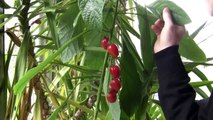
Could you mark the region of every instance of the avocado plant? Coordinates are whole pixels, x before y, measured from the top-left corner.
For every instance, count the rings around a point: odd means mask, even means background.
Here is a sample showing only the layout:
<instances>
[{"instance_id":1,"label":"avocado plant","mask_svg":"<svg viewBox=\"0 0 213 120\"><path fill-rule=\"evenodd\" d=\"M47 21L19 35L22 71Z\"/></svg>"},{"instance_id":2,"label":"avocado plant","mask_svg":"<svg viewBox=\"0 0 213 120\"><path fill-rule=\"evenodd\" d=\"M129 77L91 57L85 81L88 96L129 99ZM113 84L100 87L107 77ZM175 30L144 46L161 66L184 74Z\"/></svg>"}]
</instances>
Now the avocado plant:
<instances>
[{"instance_id":1,"label":"avocado plant","mask_svg":"<svg viewBox=\"0 0 213 120\"><path fill-rule=\"evenodd\" d=\"M152 120L156 119L165 120L162 110L157 97L158 83L156 68L153 56L153 46L156 39L156 36L150 27L157 19L162 19L162 11L164 7L169 7L172 11L173 18L176 24L185 25L191 21L187 14L181 8L171 1L163 0L158 0L151 4L144 7L131 0L126 1L122 0L14 0L14 5L10 6L6 0L0 0L0 7L5 10L10 9L15 11L10 14L0 13L0 28L6 26L9 20L17 19L12 28L5 27L5 30L0 34L10 37L10 43L6 52L1 49L0 54L1 65L0 70L2 75L0 78L0 103L2 108L0 110L0 119L12 119L25 120L29 119L38 120L72 119L77 120ZM209 59L194 41L194 38L205 25L204 23L190 36L187 32L180 45L180 53L183 58L191 61L184 63L188 72L193 72L202 80L199 82L190 83L199 95L206 99L207 95L200 87L205 85L211 92L211 88L212 81L209 81L205 74L196 67L199 65L211 65L206 63ZM9 66L15 57L15 63L14 74L9 73ZM137 50L135 46L135 41L139 41L141 50ZM137 18L139 22L138 27L133 25ZM17 55L13 51L18 51Z\"/></svg>"}]
</instances>

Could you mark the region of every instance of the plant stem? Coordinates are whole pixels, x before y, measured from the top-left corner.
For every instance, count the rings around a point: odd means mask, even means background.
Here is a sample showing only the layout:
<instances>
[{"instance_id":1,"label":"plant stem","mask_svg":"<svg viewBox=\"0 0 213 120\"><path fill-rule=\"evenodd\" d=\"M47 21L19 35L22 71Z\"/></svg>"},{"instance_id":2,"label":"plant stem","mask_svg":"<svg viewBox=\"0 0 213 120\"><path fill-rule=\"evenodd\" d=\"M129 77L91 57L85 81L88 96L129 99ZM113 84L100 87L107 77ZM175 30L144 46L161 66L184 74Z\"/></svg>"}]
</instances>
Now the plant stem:
<instances>
[{"instance_id":1,"label":"plant stem","mask_svg":"<svg viewBox=\"0 0 213 120\"><path fill-rule=\"evenodd\" d=\"M100 87L99 85L98 95L97 98L98 96L97 101L97 105L95 111L94 117L93 120L96 120L97 118L99 108L101 97L101 92L102 94L104 80L106 68L107 67L107 63L109 56L108 52L106 52L105 55L104 63L101 77L100 84L99 83ZM113 35L115 23L116 23L116 19L117 15L118 7L119 0L117 0L116 5L116 9L113 21L113 25L111 29L110 38L111 39Z\"/></svg>"},{"instance_id":2,"label":"plant stem","mask_svg":"<svg viewBox=\"0 0 213 120\"><path fill-rule=\"evenodd\" d=\"M54 95L50 90L47 84L45 77L42 75L41 75L44 85L44 86L46 89L49 95L50 99L51 100L53 104L56 108L60 106L60 105L58 101ZM63 119L67 117L66 116L62 111L60 114Z\"/></svg>"},{"instance_id":3,"label":"plant stem","mask_svg":"<svg viewBox=\"0 0 213 120\"><path fill-rule=\"evenodd\" d=\"M105 57L104 62L103 69L100 82L99 86L100 84L98 91L97 106L95 110L95 112L93 120L96 120L97 118L99 106L100 103L101 95L103 87L104 80L105 72L107 66L107 62L109 55L107 51L105 54Z\"/></svg>"},{"instance_id":4,"label":"plant stem","mask_svg":"<svg viewBox=\"0 0 213 120\"><path fill-rule=\"evenodd\" d=\"M0 33L0 73L1 71L0 80L0 107L1 105L0 114L0 119L4 119L4 117L6 112L7 106L6 108L7 102L7 81L6 76L7 76L6 72L5 63L4 45L4 36L3 31L4 27L1 29L2 33ZM0 9L0 13L3 13L4 12L3 9ZM0 21L0 23L2 22L4 21Z\"/></svg>"}]
</instances>

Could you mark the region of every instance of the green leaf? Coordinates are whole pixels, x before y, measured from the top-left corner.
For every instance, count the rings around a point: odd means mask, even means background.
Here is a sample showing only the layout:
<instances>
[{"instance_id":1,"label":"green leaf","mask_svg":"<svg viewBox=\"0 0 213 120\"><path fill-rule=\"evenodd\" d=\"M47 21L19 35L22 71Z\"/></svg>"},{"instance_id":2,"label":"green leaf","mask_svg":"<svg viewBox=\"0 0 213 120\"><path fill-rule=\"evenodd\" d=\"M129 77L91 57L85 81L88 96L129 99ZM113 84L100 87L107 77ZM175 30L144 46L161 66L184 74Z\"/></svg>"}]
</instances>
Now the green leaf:
<instances>
[{"instance_id":1,"label":"green leaf","mask_svg":"<svg viewBox=\"0 0 213 120\"><path fill-rule=\"evenodd\" d=\"M145 74L144 66L138 53L132 41L131 40L131 39L126 30L120 21L119 20L118 24L121 29L122 33L123 37L122 35L123 42L125 42L125 44L127 47L129 52L130 52L134 59L132 59L136 62L134 63L137 63L137 67L136 65L137 69L136 72L139 74L141 82L144 82L144 77L148 74Z\"/></svg>"},{"instance_id":2,"label":"green leaf","mask_svg":"<svg viewBox=\"0 0 213 120\"><path fill-rule=\"evenodd\" d=\"M14 92L15 94L19 94L22 93L22 92L29 81L36 75L40 72L44 70L57 56L61 54L64 49L68 47L70 43L71 43L79 37L83 35L84 34L86 33L84 32L82 32L82 33L74 37L68 41L53 54L52 53L49 57L36 67L29 70L18 82L14 87Z\"/></svg>"},{"instance_id":3,"label":"green leaf","mask_svg":"<svg viewBox=\"0 0 213 120\"><path fill-rule=\"evenodd\" d=\"M78 5L79 3L79 7L81 11L84 22L85 22L89 29L95 29L102 30L103 14L102 10L103 12L104 4L105 4L104 0L79 0Z\"/></svg>"},{"instance_id":4,"label":"green leaf","mask_svg":"<svg viewBox=\"0 0 213 120\"><path fill-rule=\"evenodd\" d=\"M148 95L144 95L146 96L143 96L143 98L138 110L137 111L135 115L135 119L139 120L143 120L146 119L146 115L148 103L149 96Z\"/></svg>"},{"instance_id":5,"label":"green leaf","mask_svg":"<svg viewBox=\"0 0 213 120\"><path fill-rule=\"evenodd\" d=\"M141 81L138 73L136 72L138 64L134 63L136 62L132 60L135 58L133 56L127 48L126 43L124 43L123 46L121 58L120 62L121 72L121 78L122 88L120 94L120 105L122 110L130 117L138 110L139 105L141 105L142 93L142 91L144 88Z\"/></svg>"},{"instance_id":6,"label":"green leaf","mask_svg":"<svg viewBox=\"0 0 213 120\"><path fill-rule=\"evenodd\" d=\"M14 12L13 15L9 16L9 18L5 20L5 21L0 24L0 28L1 28L9 21L18 14L19 14L23 7L24 6L22 6L18 7Z\"/></svg>"},{"instance_id":7,"label":"green leaf","mask_svg":"<svg viewBox=\"0 0 213 120\"><path fill-rule=\"evenodd\" d=\"M208 79L204 73L200 70L198 68L194 68L192 71L204 82L202 83L209 82L211 81L208 81ZM212 87L210 84L208 85L206 85L206 86L210 92L211 92L213 88Z\"/></svg>"},{"instance_id":8,"label":"green leaf","mask_svg":"<svg viewBox=\"0 0 213 120\"><path fill-rule=\"evenodd\" d=\"M33 113L34 117L33 115L33 120L42 120L41 106L40 103L40 97L37 97L36 100L34 108L33 112L34 110L34 115ZM38 95L39 96L37 91L36 90L36 95Z\"/></svg>"},{"instance_id":9,"label":"green leaf","mask_svg":"<svg viewBox=\"0 0 213 120\"><path fill-rule=\"evenodd\" d=\"M146 70L147 70L150 74L154 66L153 51L153 46L152 42L151 42L153 38L152 39L153 33L151 29L150 29L152 24L150 20L149 22L149 18L148 14L150 14L146 9L141 6L137 4L136 3L136 8L139 15L138 14L139 28L141 36L140 38L141 40L141 53L145 69Z\"/></svg>"},{"instance_id":10,"label":"green leaf","mask_svg":"<svg viewBox=\"0 0 213 120\"><path fill-rule=\"evenodd\" d=\"M123 17L127 17L125 16L119 16L118 18L122 23L123 25L128 31L139 39L140 39L140 36L138 32L130 25L128 20Z\"/></svg>"},{"instance_id":11,"label":"green leaf","mask_svg":"<svg viewBox=\"0 0 213 120\"><path fill-rule=\"evenodd\" d=\"M193 88L205 86L213 84L213 81L201 81L199 82L190 82L190 84Z\"/></svg>"},{"instance_id":12,"label":"green leaf","mask_svg":"<svg viewBox=\"0 0 213 120\"><path fill-rule=\"evenodd\" d=\"M197 93L204 99L208 98L208 96L201 88L195 87L197 88L193 88L196 92Z\"/></svg>"},{"instance_id":13,"label":"green leaf","mask_svg":"<svg viewBox=\"0 0 213 120\"><path fill-rule=\"evenodd\" d=\"M109 110L105 118L105 120L112 120L112 116Z\"/></svg>"},{"instance_id":14,"label":"green leaf","mask_svg":"<svg viewBox=\"0 0 213 120\"><path fill-rule=\"evenodd\" d=\"M179 24L177 25L182 25L190 23L191 21L190 17L188 16L184 10L173 2L168 0L158 0L156 1L148 6L148 7L153 13L157 18L162 18L162 13L163 9L167 7L168 8L171 10L174 23Z\"/></svg>"},{"instance_id":15,"label":"green leaf","mask_svg":"<svg viewBox=\"0 0 213 120\"><path fill-rule=\"evenodd\" d=\"M186 58L195 62L203 62L207 61L205 53L203 52L195 42L188 34L189 33L186 33L183 39L184 40L181 40L179 47L179 49L180 55Z\"/></svg>"},{"instance_id":16,"label":"green leaf","mask_svg":"<svg viewBox=\"0 0 213 120\"><path fill-rule=\"evenodd\" d=\"M120 120L121 111L119 101L114 102L116 103L110 103L109 105L109 109L111 113L113 120Z\"/></svg>"},{"instance_id":17,"label":"green leaf","mask_svg":"<svg viewBox=\"0 0 213 120\"><path fill-rule=\"evenodd\" d=\"M1 0L0 3L0 8L12 8L3 0Z\"/></svg>"},{"instance_id":18,"label":"green leaf","mask_svg":"<svg viewBox=\"0 0 213 120\"><path fill-rule=\"evenodd\" d=\"M55 111L54 109L54 111L48 119L49 120L56 120L58 117L59 112L63 110L63 109L67 104L68 100L66 99L58 108L57 107Z\"/></svg>"},{"instance_id":19,"label":"green leaf","mask_svg":"<svg viewBox=\"0 0 213 120\"><path fill-rule=\"evenodd\" d=\"M12 14L0 14L0 19L8 18L12 16Z\"/></svg>"},{"instance_id":20,"label":"green leaf","mask_svg":"<svg viewBox=\"0 0 213 120\"><path fill-rule=\"evenodd\" d=\"M79 14L79 10L77 4L72 4L69 9L65 12L59 24L59 32L60 46L61 46L69 40L74 36L78 34L82 31L83 31L82 24L82 18L77 14ZM75 41L71 44L70 43L69 47L64 50L61 55L61 59L63 62L67 62L75 56L75 55L80 53L83 47L83 38L79 38L79 39Z\"/></svg>"},{"instance_id":21,"label":"green leaf","mask_svg":"<svg viewBox=\"0 0 213 120\"><path fill-rule=\"evenodd\" d=\"M89 68L96 70L101 70L101 69L103 65L104 60L105 52L100 52L90 51L86 51L85 62L85 66L87 66ZM85 38L85 42L86 46L95 47L100 47L101 39L102 34L99 32L95 30L93 31L91 31L86 34L84 38ZM95 61L94 59L95 57Z\"/></svg>"},{"instance_id":22,"label":"green leaf","mask_svg":"<svg viewBox=\"0 0 213 120\"><path fill-rule=\"evenodd\" d=\"M17 84L16 83L25 73L27 69L25 68L27 68L27 64L28 54L29 44L31 40L31 35L29 31L26 31L23 38L23 41L20 47L17 57L15 69L15 73L14 77L13 84Z\"/></svg>"},{"instance_id":23,"label":"green leaf","mask_svg":"<svg viewBox=\"0 0 213 120\"><path fill-rule=\"evenodd\" d=\"M54 12L48 12L46 13L48 24L50 29L51 35L55 44L58 50L59 46L59 37L58 33L59 33L57 28L56 25L56 20L57 22ZM50 6L48 2L45 2L45 7L49 7Z\"/></svg>"},{"instance_id":24,"label":"green leaf","mask_svg":"<svg viewBox=\"0 0 213 120\"><path fill-rule=\"evenodd\" d=\"M204 27L206 24L206 22L204 23L196 30L190 35L192 39L193 38L194 39L197 35Z\"/></svg>"}]
</instances>

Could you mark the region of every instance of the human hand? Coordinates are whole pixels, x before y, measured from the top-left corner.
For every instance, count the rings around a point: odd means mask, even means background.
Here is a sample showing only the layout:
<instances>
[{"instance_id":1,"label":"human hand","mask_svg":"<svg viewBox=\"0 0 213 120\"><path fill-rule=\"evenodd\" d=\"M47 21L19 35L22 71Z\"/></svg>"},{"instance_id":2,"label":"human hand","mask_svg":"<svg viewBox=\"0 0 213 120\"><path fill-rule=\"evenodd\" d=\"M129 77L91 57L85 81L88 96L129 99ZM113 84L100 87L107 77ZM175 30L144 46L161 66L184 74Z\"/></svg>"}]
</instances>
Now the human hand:
<instances>
[{"instance_id":1,"label":"human hand","mask_svg":"<svg viewBox=\"0 0 213 120\"><path fill-rule=\"evenodd\" d=\"M180 41L185 33L185 28L184 26L180 26L176 25L173 23L171 13L169 9L168 8L164 8L163 13L163 20L157 20L151 27L152 30L156 33L157 37L157 39L154 46L154 52L156 53L164 49L174 45L178 45Z\"/></svg>"}]
</instances>

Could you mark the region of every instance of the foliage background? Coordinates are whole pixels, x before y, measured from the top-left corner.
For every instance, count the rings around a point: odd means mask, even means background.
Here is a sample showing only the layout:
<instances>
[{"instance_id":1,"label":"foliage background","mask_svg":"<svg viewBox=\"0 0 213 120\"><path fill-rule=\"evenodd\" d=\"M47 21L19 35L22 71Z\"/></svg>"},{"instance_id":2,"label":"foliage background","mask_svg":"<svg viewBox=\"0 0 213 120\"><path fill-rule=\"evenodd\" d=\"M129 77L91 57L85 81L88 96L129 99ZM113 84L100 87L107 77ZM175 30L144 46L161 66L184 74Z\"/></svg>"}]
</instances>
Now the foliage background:
<instances>
[{"instance_id":1,"label":"foliage background","mask_svg":"<svg viewBox=\"0 0 213 120\"><path fill-rule=\"evenodd\" d=\"M153 63L147 62L152 60L152 48L153 40L150 44L146 40L149 42L155 38L148 36L144 32L149 32L149 25L154 21L146 20L146 14L140 7L138 11L125 11L126 7L124 1L93 1L87 0L71 1L38 1L32 2L32 12L27 12L28 0L15 0L15 6L16 14L10 15L1 15L2 18L16 18L17 25L6 32L12 41L11 41L9 49L5 56L7 69L12 56L16 58L15 77L4 79L12 82L7 86L8 94L8 104L6 108L2 109L7 111L6 116L9 119L30 119L30 114L34 114L33 119L54 119L58 118L63 119L112 119L158 119L165 119L163 115L158 101L154 96L157 91L158 83L157 85L156 74ZM113 42L117 43L120 47L121 55L116 64L120 64L122 75L121 77L123 88L119 94L120 98L115 104L107 104L105 97L108 87L108 83L111 79L108 72L108 67L115 62L108 55L100 46L100 41L103 36L109 36ZM190 73L195 73L199 77L199 81L203 80L205 82L197 82L192 84L198 93L203 98L207 97L206 93L197 87L208 85L208 90L212 89L210 85L212 82L195 66L200 65L212 65L204 61L199 61L196 57L187 67ZM135 15L135 20L138 16L143 15L140 19L140 32L136 32L132 26L132 18L131 14ZM134 42L139 39L142 46L145 44L150 47L137 51L135 48ZM39 17L43 22L39 25L33 24L31 30L26 26L30 24ZM67 40L72 42L67 52L61 54L63 48L68 47L64 44ZM17 47L20 40L22 47L15 52L13 48L14 42ZM131 39L127 31L133 34L137 39ZM87 103L90 99L93 107L88 107ZM128 0L130 4L134 5L133 0ZM35 48L39 50L34 53L31 51ZM6 70L6 76L11 73ZM89 30L89 32L84 33L83 30ZM77 38L73 36L78 36L77 40L73 42ZM197 30L201 30L202 26ZM27 85L27 89L23 88ZM16 85L17 81L20 84ZM38 76L33 78L34 75ZM12 91L14 90L16 95Z\"/></svg>"}]
</instances>

